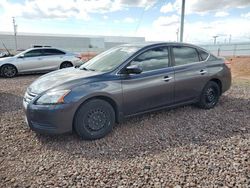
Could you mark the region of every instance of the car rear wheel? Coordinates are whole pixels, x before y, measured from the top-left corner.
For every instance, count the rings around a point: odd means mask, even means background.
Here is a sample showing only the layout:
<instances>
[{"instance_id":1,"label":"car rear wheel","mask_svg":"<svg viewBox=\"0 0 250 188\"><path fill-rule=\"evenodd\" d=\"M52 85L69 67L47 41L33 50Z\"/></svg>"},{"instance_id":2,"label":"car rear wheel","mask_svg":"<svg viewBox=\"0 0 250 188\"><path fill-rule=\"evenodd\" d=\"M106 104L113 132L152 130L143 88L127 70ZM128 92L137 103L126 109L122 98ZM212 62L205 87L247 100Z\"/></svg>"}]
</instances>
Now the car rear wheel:
<instances>
[{"instance_id":1,"label":"car rear wheel","mask_svg":"<svg viewBox=\"0 0 250 188\"><path fill-rule=\"evenodd\" d=\"M15 66L11 65L3 65L1 69L1 75L7 78L11 78L15 76L16 76L17 72L17 70Z\"/></svg>"},{"instance_id":2,"label":"car rear wheel","mask_svg":"<svg viewBox=\"0 0 250 188\"><path fill-rule=\"evenodd\" d=\"M60 69L71 67L74 65L70 62L63 62L60 67Z\"/></svg>"},{"instance_id":3,"label":"car rear wheel","mask_svg":"<svg viewBox=\"0 0 250 188\"><path fill-rule=\"evenodd\" d=\"M210 109L214 107L218 102L220 95L220 89L217 83L216 83L212 81L208 82L204 88L200 97L200 101L198 102L198 106L205 109Z\"/></svg>"},{"instance_id":4,"label":"car rear wheel","mask_svg":"<svg viewBox=\"0 0 250 188\"><path fill-rule=\"evenodd\" d=\"M113 107L107 102L103 100L99 99L93 99L83 104L78 110L76 114L74 124L74 128L77 134L82 138L88 140L92 140L101 138L105 136L112 131L112 129L115 123L115 113Z\"/></svg>"}]
</instances>

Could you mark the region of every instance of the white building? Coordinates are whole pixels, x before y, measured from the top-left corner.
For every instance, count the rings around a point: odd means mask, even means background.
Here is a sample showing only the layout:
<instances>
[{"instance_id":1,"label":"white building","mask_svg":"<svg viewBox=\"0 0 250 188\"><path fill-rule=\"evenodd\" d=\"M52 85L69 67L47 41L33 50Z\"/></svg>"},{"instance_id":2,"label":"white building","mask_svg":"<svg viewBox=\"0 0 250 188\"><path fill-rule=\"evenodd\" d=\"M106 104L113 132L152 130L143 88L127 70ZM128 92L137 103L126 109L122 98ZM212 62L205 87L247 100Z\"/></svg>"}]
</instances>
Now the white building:
<instances>
[{"instance_id":1,"label":"white building","mask_svg":"<svg viewBox=\"0 0 250 188\"><path fill-rule=\"evenodd\" d=\"M121 44L126 43L141 42L145 41L145 37L135 37L113 36L91 36L79 35L45 34L23 33L18 33L17 38L17 50L23 50L31 47L34 45L44 45L51 46L68 50L76 52L93 51L102 51L111 47ZM7 32L0 32L0 49L4 49L3 42L7 48L11 50L15 50L15 39L13 33Z\"/></svg>"}]
</instances>

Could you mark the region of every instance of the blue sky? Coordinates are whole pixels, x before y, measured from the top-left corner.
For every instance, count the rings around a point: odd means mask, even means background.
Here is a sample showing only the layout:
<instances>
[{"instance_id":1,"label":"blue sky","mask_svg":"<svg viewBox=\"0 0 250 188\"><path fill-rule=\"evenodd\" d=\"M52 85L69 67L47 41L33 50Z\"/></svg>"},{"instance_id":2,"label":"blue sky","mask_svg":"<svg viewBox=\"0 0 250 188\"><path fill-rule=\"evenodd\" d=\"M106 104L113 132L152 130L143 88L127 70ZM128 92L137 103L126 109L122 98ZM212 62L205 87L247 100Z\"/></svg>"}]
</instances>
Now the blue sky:
<instances>
[{"instance_id":1,"label":"blue sky","mask_svg":"<svg viewBox=\"0 0 250 188\"><path fill-rule=\"evenodd\" d=\"M12 17L15 16L18 27L18 32L33 33L67 34L80 35L104 35L127 36L143 36L149 41L176 41L180 23L180 14L181 0L57 0L0 0L0 31L9 32L13 32ZM186 10L184 34L184 38L185 42L202 43L210 43L213 41L212 36L218 35L218 42L223 43L228 42L231 34L232 42L250 42L250 0L186 0Z\"/></svg>"}]
</instances>

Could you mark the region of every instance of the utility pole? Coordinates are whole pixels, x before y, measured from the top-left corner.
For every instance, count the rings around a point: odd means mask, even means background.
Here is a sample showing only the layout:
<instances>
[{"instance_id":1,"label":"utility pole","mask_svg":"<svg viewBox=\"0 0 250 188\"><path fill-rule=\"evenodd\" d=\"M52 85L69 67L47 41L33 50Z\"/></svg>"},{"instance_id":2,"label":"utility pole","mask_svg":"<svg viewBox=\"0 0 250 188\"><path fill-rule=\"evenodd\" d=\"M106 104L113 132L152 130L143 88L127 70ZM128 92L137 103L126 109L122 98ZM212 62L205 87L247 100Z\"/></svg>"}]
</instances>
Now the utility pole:
<instances>
[{"instance_id":1,"label":"utility pole","mask_svg":"<svg viewBox=\"0 0 250 188\"><path fill-rule=\"evenodd\" d=\"M216 38L220 36L213 36L214 40L214 45L216 45Z\"/></svg>"},{"instance_id":2,"label":"utility pole","mask_svg":"<svg viewBox=\"0 0 250 188\"><path fill-rule=\"evenodd\" d=\"M13 17L13 21L14 33L15 47L15 51L17 51L17 24L15 22L15 17Z\"/></svg>"},{"instance_id":3,"label":"utility pole","mask_svg":"<svg viewBox=\"0 0 250 188\"><path fill-rule=\"evenodd\" d=\"M180 42L183 42L183 38L184 28L184 23L185 9L185 0L182 0L182 4L181 17L180 33Z\"/></svg>"},{"instance_id":4,"label":"utility pole","mask_svg":"<svg viewBox=\"0 0 250 188\"><path fill-rule=\"evenodd\" d=\"M230 33L229 38L229 45L231 42L231 37L232 37Z\"/></svg>"},{"instance_id":5,"label":"utility pole","mask_svg":"<svg viewBox=\"0 0 250 188\"><path fill-rule=\"evenodd\" d=\"M177 28L176 34L177 38L177 43L179 40L179 28Z\"/></svg>"}]
</instances>

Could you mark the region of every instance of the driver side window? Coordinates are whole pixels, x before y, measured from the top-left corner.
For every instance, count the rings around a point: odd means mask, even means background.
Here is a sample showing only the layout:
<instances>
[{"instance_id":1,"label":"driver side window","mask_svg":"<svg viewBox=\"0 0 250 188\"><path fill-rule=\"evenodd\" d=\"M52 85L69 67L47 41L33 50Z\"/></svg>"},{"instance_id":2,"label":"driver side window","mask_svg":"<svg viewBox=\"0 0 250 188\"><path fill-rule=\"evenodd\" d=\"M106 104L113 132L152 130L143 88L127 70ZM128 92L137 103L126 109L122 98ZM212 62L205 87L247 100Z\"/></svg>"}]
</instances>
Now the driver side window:
<instances>
[{"instance_id":1,"label":"driver side window","mask_svg":"<svg viewBox=\"0 0 250 188\"><path fill-rule=\"evenodd\" d=\"M39 49L35 49L37 50L32 50L27 52L27 53L24 54L24 57L31 57L42 56L43 55L43 51Z\"/></svg>"},{"instance_id":2,"label":"driver side window","mask_svg":"<svg viewBox=\"0 0 250 188\"><path fill-rule=\"evenodd\" d=\"M145 72L160 69L168 67L169 59L168 51L168 47L156 47L145 52L136 57L131 63L131 65L138 65L142 70L142 72Z\"/></svg>"}]
</instances>

